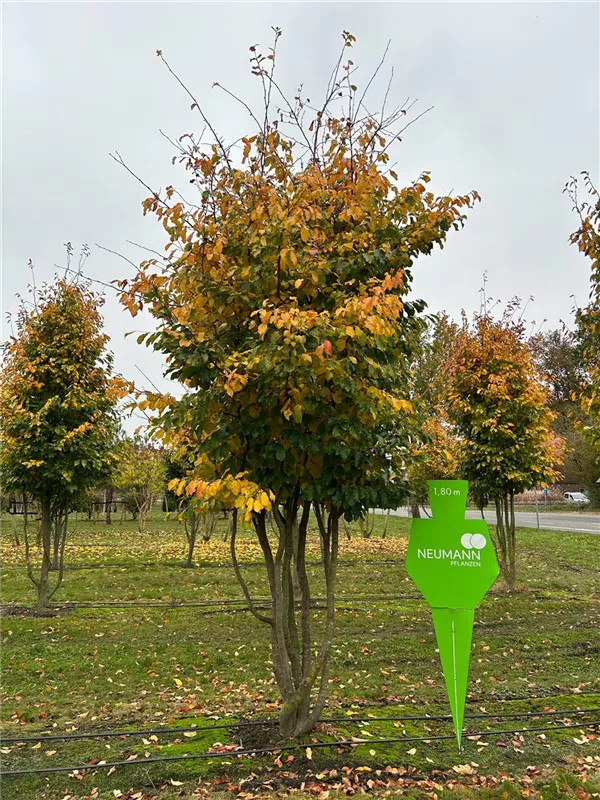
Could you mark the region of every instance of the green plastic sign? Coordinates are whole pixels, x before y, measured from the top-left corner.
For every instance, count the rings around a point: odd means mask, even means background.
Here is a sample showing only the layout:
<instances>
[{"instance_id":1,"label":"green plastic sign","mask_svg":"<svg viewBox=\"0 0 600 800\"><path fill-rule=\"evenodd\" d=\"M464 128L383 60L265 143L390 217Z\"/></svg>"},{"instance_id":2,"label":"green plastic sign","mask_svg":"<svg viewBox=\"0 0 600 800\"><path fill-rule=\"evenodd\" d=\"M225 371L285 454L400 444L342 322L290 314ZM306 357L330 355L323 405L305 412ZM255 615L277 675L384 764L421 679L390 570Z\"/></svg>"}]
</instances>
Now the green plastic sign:
<instances>
[{"instance_id":1,"label":"green plastic sign","mask_svg":"<svg viewBox=\"0 0 600 800\"><path fill-rule=\"evenodd\" d=\"M412 521L406 564L407 571L430 605L459 749L461 745L474 616L474 611L493 584L499 573L497 560L486 522L482 519L465 520L468 486L468 481L427 481L432 519L416 519Z\"/></svg>"}]
</instances>

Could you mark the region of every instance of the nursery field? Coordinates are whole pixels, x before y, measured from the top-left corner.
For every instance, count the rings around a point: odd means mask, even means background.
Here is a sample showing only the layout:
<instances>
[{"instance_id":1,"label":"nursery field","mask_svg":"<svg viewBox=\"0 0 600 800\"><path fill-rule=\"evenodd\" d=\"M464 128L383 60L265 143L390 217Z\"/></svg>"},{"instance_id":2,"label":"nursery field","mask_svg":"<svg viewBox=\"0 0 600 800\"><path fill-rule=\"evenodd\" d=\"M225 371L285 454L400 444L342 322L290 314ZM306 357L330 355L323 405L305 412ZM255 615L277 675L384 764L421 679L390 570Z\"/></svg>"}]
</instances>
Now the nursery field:
<instances>
[{"instance_id":1,"label":"nursery field","mask_svg":"<svg viewBox=\"0 0 600 800\"><path fill-rule=\"evenodd\" d=\"M71 519L64 580L53 616L39 617L30 610L36 599L24 565L23 545L14 545L10 519L3 518L1 584L2 620L1 658L2 800L27 799L240 797L244 800L267 792L327 799L366 792L379 796L508 798L533 796L582 800L600 796L600 537L519 529L519 591L509 595L497 584L476 613L463 752L457 751L429 611L403 568L410 520L391 517L384 539L380 517L370 538L361 538L358 528L341 540L335 645L330 677L330 695L323 722L300 743L273 750L269 726L246 723L276 719L278 702L270 667L267 628L248 613L231 567L226 522L221 520L211 541L197 543L194 569L182 568L187 544L180 523L154 511L143 534L132 521L94 522ZM249 529L240 536L238 552L250 590L265 603L268 593L260 551ZM318 627L324 590L317 537L312 531L309 568Z\"/></svg>"}]
</instances>

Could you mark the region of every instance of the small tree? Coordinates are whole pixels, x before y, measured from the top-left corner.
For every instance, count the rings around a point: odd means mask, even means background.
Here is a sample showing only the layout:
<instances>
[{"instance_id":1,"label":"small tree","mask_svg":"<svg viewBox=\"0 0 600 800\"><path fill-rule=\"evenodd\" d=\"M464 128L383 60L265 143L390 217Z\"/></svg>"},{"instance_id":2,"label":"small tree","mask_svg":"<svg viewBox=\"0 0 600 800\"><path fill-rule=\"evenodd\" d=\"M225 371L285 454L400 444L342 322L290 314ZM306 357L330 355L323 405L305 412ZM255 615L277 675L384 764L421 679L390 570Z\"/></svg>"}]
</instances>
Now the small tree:
<instances>
[{"instance_id":1,"label":"small tree","mask_svg":"<svg viewBox=\"0 0 600 800\"><path fill-rule=\"evenodd\" d=\"M512 321L518 304L511 304L500 321L494 320L487 312L476 316L471 327L466 319L453 347L447 370L447 404L448 414L462 440L461 472L471 483L476 497L484 497L495 503L497 519L495 544L503 577L510 590L516 586L516 527L514 511L514 495L537 485L544 486L555 479L562 456L562 442L551 430L555 416L548 406L549 390L536 366L534 357L526 342L523 322Z\"/></svg>"},{"instance_id":2,"label":"small tree","mask_svg":"<svg viewBox=\"0 0 600 800\"><path fill-rule=\"evenodd\" d=\"M190 569L193 565L193 558L198 532L204 542L210 541L216 526L218 510L214 505L183 494L180 498L170 487L177 487L180 481L193 473L193 465L184 465L181 461L172 457L167 460L166 475L168 482L165 497L168 512L176 512L179 520L183 522L187 545L187 551L184 566Z\"/></svg>"},{"instance_id":3,"label":"small tree","mask_svg":"<svg viewBox=\"0 0 600 800\"><path fill-rule=\"evenodd\" d=\"M116 448L118 461L113 480L115 487L119 492L123 501L135 510L138 523L138 530L142 533L145 529L147 516L154 503L166 487L165 455L162 449L158 449L148 442L136 437L119 442Z\"/></svg>"},{"instance_id":4,"label":"small tree","mask_svg":"<svg viewBox=\"0 0 600 800\"><path fill-rule=\"evenodd\" d=\"M314 727L326 702L335 613L335 592L340 518L357 519L372 507L398 507L407 495L402 474L415 421L408 398L408 359L415 319L423 304L406 300L414 260L443 244L450 229L460 227L476 196L438 197L427 189L428 173L403 188L388 165L390 144L401 132L407 107L372 117L352 81L352 61L342 62L355 37L345 31L343 47L321 104L316 108L302 95L288 101L273 75L279 29L269 56L251 49L252 72L262 80L264 106L256 115L245 102L255 128L237 144L225 145L193 97L193 105L214 138L206 147L203 135L181 137L177 153L199 193L199 205L185 204L171 187L148 198L143 209L158 216L169 238L165 262L146 261L133 281L123 284L123 303L134 313L146 306L159 326L145 340L167 356L169 375L187 386L182 398L149 393L142 404L157 412L156 426L163 429L167 443L194 460L196 478L179 482L178 491L234 509L230 543L234 569L252 614L270 630L274 676L283 700L279 721L281 736L296 736ZM270 615L257 611L236 560L237 510L252 523L264 557L272 603ZM306 547L311 507L319 530L327 600L321 642L316 649L311 626L311 596L306 563ZM274 533L267 527L267 511L273 511Z\"/></svg>"},{"instance_id":5,"label":"small tree","mask_svg":"<svg viewBox=\"0 0 600 800\"><path fill-rule=\"evenodd\" d=\"M85 492L105 477L112 465L111 446L116 426L116 404L123 392L124 382L112 376L112 355L105 350L108 337L103 331L99 309L103 301L85 284L57 280L54 284L45 286L38 292L34 290L32 307L22 305L16 321L17 332L4 346L4 360L0 382L0 394L2 413L0 439L0 464L5 491L18 491L39 504L41 518L40 533L42 556L39 574L34 574L26 525L25 544L28 573L38 592L38 610L45 611L62 582L68 513ZM54 587L49 584L52 566L59 571Z\"/></svg>"}]
</instances>

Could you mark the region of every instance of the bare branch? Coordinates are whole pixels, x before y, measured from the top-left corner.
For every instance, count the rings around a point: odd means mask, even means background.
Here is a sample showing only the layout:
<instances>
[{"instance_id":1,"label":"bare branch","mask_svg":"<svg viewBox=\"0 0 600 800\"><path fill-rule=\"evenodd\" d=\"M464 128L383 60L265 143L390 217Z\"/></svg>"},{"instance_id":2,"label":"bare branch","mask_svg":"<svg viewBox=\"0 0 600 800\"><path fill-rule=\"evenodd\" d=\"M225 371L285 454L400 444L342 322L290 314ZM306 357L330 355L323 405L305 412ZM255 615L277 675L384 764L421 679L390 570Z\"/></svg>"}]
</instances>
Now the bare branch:
<instances>
[{"instance_id":1,"label":"bare branch","mask_svg":"<svg viewBox=\"0 0 600 800\"><path fill-rule=\"evenodd\" d=\"M124 260L134 267L138 272L139 266L132 261L128 258L122 254L109 248L102 246L95 242L95 246L102 250L117 256Z\"/></svg>"}]
</instances>

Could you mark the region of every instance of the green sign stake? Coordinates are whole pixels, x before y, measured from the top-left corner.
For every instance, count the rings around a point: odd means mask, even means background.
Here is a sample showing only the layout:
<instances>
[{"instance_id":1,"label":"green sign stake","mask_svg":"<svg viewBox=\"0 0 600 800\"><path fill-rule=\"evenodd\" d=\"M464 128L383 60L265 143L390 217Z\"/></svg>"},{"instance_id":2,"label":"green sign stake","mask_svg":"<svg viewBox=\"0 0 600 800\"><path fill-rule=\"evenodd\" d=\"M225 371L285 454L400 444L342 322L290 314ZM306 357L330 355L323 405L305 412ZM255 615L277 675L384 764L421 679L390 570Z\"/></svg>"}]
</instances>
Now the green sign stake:
<instances>
[{"instance_id":1,"label":"green sign stake","mask_svg":"<svg viewBox=\"0 0 600 800\"><path fill-rule=\"evenodd\" d=\"M461 745L464 713L474 616L474 611L494 582L500 571L486 522L482 519L465 520L468 481L428 481L430 505L433 517L429 519L413 519L406 561L406 570L430 605L459 749Z\"/></svg>"}]
</instances>

